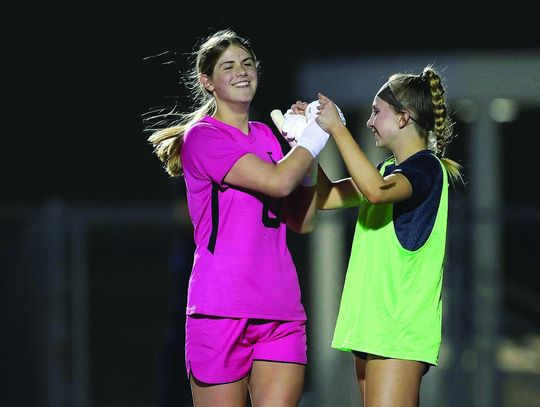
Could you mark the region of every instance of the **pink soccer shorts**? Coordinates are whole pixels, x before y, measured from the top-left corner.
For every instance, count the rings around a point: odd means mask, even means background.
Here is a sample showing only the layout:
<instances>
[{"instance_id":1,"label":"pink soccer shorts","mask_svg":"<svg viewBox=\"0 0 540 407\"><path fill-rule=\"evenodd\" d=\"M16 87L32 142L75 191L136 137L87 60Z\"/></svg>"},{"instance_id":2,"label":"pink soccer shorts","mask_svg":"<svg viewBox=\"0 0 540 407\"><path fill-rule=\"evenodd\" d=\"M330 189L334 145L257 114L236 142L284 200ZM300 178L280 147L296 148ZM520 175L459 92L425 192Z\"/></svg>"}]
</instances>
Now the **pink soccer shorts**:
<instances>
[{"instance_id":1,"label":"pink soccer shorts","mask_svg":"<svg viewBox=\"0 0 540 407\"><path fill-rule=\"evenodd\" d=\"M251 370L253 361L258 360L288 363L307 364L306 321L276 321L242 318L229 318L200 315L188 315L186 319L186 329L185 358L188 377L192 376L198 381L208 384L220 384L234 382L247 376Z\"/></svg>"}]
</instances>

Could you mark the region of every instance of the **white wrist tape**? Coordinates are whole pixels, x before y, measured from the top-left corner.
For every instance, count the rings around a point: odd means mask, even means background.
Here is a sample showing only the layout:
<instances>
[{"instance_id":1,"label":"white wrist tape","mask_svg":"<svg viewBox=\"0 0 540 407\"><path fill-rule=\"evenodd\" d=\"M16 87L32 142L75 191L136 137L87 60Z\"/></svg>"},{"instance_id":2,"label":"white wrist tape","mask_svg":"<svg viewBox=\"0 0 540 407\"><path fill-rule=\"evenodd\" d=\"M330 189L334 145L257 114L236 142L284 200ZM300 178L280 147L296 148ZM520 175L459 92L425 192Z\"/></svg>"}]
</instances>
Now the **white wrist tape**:
<instances>
[{"instance_id":1,"label":"white wrist tape","mask_svg":"<svg viewBox=\"0 0 540 407\"><path fill-rule=\"evenodd\" d=\"M284 116L285 119L283 123L282 130L282 134L292 148L295 146L303 131L307 125L307 121L305 115L295 114L289 109Z\"/></svg>"},{"instance_id":2,"label":"white wrist tape","mask_svg":"<svg viewBox=\"0 0 540 407\"><path fill-rule=\"evenodd\" d=\"M318 167L318 160L316 157L312 162L312 163L301 183L303 186L310 187L315 186L317 183Z\"/></svg>"},{"instance_id":3,"label":"white wrist tape","mask_svg":"<svg viewBox=\"0 0 540 407\"><path fill-rule=\"evenodd\" d=\"M300 136L297 140L297 145L306 148L315 159L317 157L324 147L329 138L329 134L324 131L318 124L315 119L311 119L303 130Z\"/></svg>"}]
</instances>

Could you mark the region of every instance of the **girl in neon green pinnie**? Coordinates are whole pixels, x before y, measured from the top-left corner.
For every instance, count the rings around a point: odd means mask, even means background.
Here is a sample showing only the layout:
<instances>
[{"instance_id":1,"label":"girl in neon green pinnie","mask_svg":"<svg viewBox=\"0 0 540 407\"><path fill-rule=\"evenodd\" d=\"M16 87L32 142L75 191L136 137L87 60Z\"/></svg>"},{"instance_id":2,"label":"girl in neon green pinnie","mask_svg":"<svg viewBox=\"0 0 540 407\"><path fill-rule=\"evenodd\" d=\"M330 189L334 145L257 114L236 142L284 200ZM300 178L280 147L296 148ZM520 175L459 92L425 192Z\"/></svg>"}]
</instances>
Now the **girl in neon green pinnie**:
<instances>
[{"instance_id":1,"label":"girl in neon green pinnie","mask_svg":"<svg viewBox=\"0 0 540 407\"><path fill-rule=\"evenodd\" d=\"M376 167L372 165L341 120L334 103L319 93L319 114L316 120L334 139L351 177L333 182L320 171L317 187L319 210L358 206L359 211L332 347L354 353L360 392L365 405L414 407L418 405L422 377L432 365L437 365L441 341L442 321L442 301L441 296L447 225L448 201L448 181L462 181L460 165L444 156L452 135L452 125L445 99L441 77L430 65L419 75L400 73L392 75L375 96L367 126L373 133L376 145L388 149L392 154Z\"/></svg>"}]
</instances>

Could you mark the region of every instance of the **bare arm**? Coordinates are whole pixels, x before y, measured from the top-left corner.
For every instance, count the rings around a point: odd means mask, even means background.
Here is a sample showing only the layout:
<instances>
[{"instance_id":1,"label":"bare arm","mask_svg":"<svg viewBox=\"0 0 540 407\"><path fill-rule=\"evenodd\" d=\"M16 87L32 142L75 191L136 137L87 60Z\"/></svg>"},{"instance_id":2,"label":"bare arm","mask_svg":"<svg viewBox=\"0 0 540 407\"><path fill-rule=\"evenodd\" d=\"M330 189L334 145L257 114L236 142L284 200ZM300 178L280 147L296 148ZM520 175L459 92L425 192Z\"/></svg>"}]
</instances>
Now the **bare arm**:
<instances>
[{"instance_id":1,"label":"bare arm","mask_svg":"<svg viewBox=\"0 0 540 407\"><path fill-rule=\"evenodd\" d=\"M350 177L336 181L331 181L326 174L323 169L319 166L317 189L317 208L323 210L331 209L348 208L358 206L363 198L362 195Z\"/></svg>"},{"instance_id":2,"label":"bare arm","mask_svg":"<svg viewBox=\"0 0 540 407\"><path fill-rule=\"evenodd\" d=\"M247 154L240 158L225 177L224 181L229 184L259 192L269 196L280 198L287 197L285 204L287 226L297 233L310 233L314 228L316 213L316 198L315 187L306 187L299 185L306 172L313 160L311 154L305 149L301 147L295 147L281 160L276 164L267 163L253 154Z\"/></svg>"},{"instance_id":3,"label":"bare arm","mask_svg":"<svg viewBox=\"0 0 540 407\"><path fill-rule=\"evenodd\" d=\"M296 233L302 234L312 232L315 226L317 207L317 196L315 187L308 187L300 185L292 194L288 196L286 201L287 221L287 226Z\"/></svg>"},{"instance_id":4,"label":"bare arm","mask_svg":"<svg viewBox=\"0 0 540 407\"><path fill-rule=\"evenodd\" d=\"M347 169L360 193L371 203L388 203L401 201L408 198L412 195L412 188L410 183L406 177L400 174L392 174L383 178L377 169L368 159L354 139L349 131L341 121L334 104L327 98L321 95L323 107L317 120L321 127L331 134L334 139L344 161Z\"/></svg>"},{"instance_id":5,"label":"bare arm","mask_svg":"<svg viewBox=\"0 0 540 407\"><path fill-rule=\"evenodd\" d=\"M290 229L297 233L309 233L314 229L316 220L317 206L317 196L315 187L311 186L299 185L286 199L285 206L287 225ZM272 121L281 135L286 139L292 149L296 144L296 138L299 134L289 135L283 131L283 127L285 118L281 111L276 109L271 114ZM289 111L297 115L305 116L306 102L298 101L292 105ZM311 164L308 173L310 173L313 166L317 165L316 158ZM297 126L302 123L294 119ZM289 125L289 130L293 129ZM298 127L295 131L299 131ZM292 138L287 138L292 135Z\"/></svg>"},{"instance_id":6,"label":"bare arm","mask_svg":"<svg viewBox=\"0 0 540 407\"><path fill-rule=\"evenodd\" d=\"M259 192L272 197L284 197L290 194L298 185L312 162L313 158L309 151L301 147L295 147L282 159L276 164L269 163L264 161L255 155L250 153L243 156L237 161L225 177L224 182L239 187Z\"/></svg>"}]
</instances>

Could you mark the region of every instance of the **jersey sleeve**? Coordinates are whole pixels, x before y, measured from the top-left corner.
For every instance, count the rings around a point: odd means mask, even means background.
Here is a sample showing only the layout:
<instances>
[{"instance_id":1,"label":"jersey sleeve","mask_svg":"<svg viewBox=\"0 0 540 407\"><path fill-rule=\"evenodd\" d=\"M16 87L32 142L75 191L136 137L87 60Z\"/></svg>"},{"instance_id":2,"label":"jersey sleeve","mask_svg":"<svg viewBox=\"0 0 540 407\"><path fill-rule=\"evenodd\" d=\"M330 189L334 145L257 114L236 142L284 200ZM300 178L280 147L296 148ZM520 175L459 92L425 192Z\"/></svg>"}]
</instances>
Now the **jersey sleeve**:
<instances>
[{"instance_id":1,"label":"jersey sleeve","mask_svg":"<svg viewBox=\"0 0 540 407\"><path fill-rule=\"evenodd\" d=\"M435 181L442 171L438 161L435 157L426 155L417 157L414 159L404 163L394 170L394 173L401 173L408 179L411 184L412 190L412 196L409 198L412 204L423 202L430 192Z\"/></svg>"},{"instance_id":2,"label":"jersey sleeve","mask_svg":"<svg viewBox=\"0 0 540 407\"><path fill-rule=\"evenodd\" d=\"M182 148L182 155L184 171L189 171L195 176L202 178L207 178L220 185L226 186L223 181L227 174L238 160L249 151L238 143L231 134L224 130L206 123L200 123L189 130L185 135L184 144Z\"/></svg>"}]
</instances>

